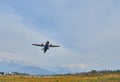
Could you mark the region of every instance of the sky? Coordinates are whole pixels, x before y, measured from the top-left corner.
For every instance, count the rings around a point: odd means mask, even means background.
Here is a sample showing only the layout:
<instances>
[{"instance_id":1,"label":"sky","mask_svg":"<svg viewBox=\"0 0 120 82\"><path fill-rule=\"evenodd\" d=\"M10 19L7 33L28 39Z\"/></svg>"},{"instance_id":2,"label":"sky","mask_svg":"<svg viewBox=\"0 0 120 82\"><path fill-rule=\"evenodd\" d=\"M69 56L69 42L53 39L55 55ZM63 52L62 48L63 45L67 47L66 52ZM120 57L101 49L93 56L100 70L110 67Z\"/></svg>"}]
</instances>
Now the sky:
<instances>
[{"instance_id":1,"label":"sky","mask_svg":"<svg viewBox=\"0 0 120 82\"><path fill-rule=\"evenodd\" d=\"M11 60L12 61L24 63L28 65L39 67L45 67L49 68L54 67L52 68L59 67L63 67L75 69L101 70L111 69L109 70L115 70L120 68L120 31L120 1L118 0L0 0L0 60L5 59ZM32 46L32 43L44 43L49 40L51 44L56 44L61 46L58 48L50 48L45 54L42 52L40 47L36 47Z\"/></svg>"}]
</instances>

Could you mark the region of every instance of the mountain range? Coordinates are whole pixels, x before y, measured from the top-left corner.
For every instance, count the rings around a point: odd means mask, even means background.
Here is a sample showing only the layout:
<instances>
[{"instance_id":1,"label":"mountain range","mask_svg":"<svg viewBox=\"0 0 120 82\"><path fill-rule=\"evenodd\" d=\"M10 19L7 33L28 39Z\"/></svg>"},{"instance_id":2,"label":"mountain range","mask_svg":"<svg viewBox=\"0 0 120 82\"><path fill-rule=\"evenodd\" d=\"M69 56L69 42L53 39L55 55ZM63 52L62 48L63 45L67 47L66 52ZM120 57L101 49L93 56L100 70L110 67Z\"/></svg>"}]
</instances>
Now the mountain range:
<instances>
[{"instance_id":1,"label":"mountain range","mask_svg":"<svg viewBox=\"0 0 120 82\"><path fill-rule=\"evenodd\" d=\"M58 66L60 67L56 67L51 69L47 68L43 68L34 66L29 66L25 64L22 64L18 62L8 61L0 61L0 72L7 72L5 73L10 72L14 72L25 73L35 75L45 75L60 74L74 73L80 70L75 70L77 71L74 70L73 72L73 70L68 68L62 67Z\"/></svg>"},{"instance_id":2,"label":"mountain range","mask_svg":"<svg viewBox=\"0 0 120 82\"><path fill-rule=\"evenodd\" d=\"M10 72L14 72L25 73L35 75L46 75L55 74L55 73L50 71L43 68L38 67L34 66L21 65L20 63L14 62L7 62L3 61L5 62L0 62L0 72L7 72L5 73Z\"/></svg>"}]
</instances>

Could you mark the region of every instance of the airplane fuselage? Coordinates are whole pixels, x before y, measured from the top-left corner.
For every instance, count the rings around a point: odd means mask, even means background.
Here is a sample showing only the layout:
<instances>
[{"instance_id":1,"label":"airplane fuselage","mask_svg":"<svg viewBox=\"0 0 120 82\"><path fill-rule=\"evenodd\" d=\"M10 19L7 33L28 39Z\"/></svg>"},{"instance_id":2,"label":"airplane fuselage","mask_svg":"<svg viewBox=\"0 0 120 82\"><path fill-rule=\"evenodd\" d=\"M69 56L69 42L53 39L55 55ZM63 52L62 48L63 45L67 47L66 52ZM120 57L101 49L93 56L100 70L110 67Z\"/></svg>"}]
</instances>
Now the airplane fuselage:
<instances>
[{"instance_id":1,"label":"airplane fuselage","mask_svg":"<svg viewBox=\"0 0 120 82\"><path fill-rule=\"evenodd\" d=\"M45 53L49 48L49 42L48 40L44 46L44 50L43 48L44 52Z\"/></svg>"}]
</instances>

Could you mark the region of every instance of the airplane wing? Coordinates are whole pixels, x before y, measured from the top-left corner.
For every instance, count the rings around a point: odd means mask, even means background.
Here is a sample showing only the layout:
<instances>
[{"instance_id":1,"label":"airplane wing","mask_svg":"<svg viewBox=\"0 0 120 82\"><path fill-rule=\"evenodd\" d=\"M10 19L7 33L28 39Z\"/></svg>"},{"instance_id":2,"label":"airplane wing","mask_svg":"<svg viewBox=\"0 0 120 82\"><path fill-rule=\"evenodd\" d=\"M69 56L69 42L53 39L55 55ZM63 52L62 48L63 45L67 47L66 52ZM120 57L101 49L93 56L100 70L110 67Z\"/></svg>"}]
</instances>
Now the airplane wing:
<instances>
[{"instance_id":1,"label":"airplane wing","mask_svg":"<svg viewBox=\"0 0 120 82\"><path fill-rule=\"evenodd\" d=\"M51 45L53 44L49 45L49 47L61 47L58 45Z\"/></svg>"},{"instance_id":2,"label":"airplane wing","mask_svg":"<svg viewBox=\"0 0 120 82\"><path fill-rule=\"evenodd\" d=\"M37 46L44 47L44 44L33 44L31 45Z\"/></svg>"}]
</instances>

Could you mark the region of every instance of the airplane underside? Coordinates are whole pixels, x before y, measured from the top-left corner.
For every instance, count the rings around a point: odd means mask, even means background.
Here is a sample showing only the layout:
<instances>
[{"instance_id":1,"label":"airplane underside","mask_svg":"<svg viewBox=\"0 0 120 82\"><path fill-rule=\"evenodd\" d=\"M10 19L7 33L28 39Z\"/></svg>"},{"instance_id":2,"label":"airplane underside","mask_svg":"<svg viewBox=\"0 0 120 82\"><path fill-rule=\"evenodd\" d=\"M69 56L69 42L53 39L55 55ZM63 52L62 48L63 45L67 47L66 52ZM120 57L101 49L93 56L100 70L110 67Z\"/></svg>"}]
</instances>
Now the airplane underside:
<instances>
[{"instance_id":1,"label":"airplane underside","mask_svg":"<svg viewBox=\"0 0 120 82\"><path fill-rule=\"evenodd\" d=\"M44 48L44 53L49 49L46 45Z\"/></svg>"},{"instance_id":2,"label":"airplane underside","mask_svg":"<svg viewBox=\"0 0 120 82\"><path fill-rule=\"evenodd\" d=\"M34 46L44 47L43 48L42 50L44 50L44 53L48 51L47 50L50 48L48 47L61 47L59 45L55 45L49 44L49 40L48 42L47 40L45 44L41 43L43 44L31 44Z\"/></svg>"}]
</instances>

